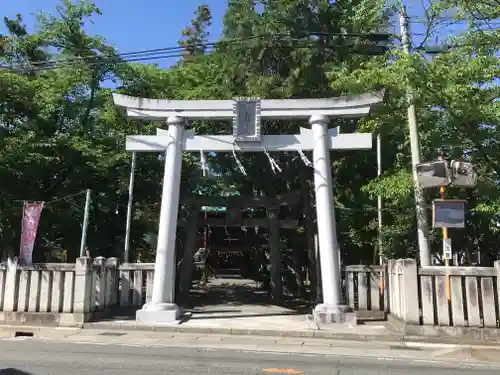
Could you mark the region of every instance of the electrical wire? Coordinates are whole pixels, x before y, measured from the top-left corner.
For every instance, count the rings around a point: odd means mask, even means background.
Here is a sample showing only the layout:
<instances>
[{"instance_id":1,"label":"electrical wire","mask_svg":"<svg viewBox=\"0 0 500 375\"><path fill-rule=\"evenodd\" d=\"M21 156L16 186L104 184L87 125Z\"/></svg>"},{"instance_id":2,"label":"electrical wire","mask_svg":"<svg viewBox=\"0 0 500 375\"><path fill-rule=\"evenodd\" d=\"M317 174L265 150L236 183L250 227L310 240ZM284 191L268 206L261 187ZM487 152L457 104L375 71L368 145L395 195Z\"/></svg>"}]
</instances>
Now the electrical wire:
<instances>
[{"instance_id":1,"label":"electrical wire","mask_svg":"<svg viewBox=\"0 0 500 375\"><path fill-rule=\"evenodd\" d=\"M103 65L107 63L120 64L125 64L133 62L178 58L185 56L189 49L182 47L167 47L155 49L131 52L107 56L88 56L74 57L63 59L56 59L44 61L37 61L26 63L26 66L1 66L0 68L16 72L23 69L38 72L73 66L73 64L79 63L83 63L90 67L93 66ZM205 53L209 53L213 51L216 46L230 46L239 43L246 43L257 39L270 42L280 42L295 43L295 45L283 46L273 44L273 48L290 48L294 49L305 48L331 48L346 47L346 44L324 44L318 45L317 40L293 38L286 36L275 35L273 36L257 36L244 39L234 39L226 41L225 40L194 45L193 48L203 49ZM374 33L370 34L360 33L345 34L339 33L310 33L306 36L335 36L359 38L365 38L386 35L389 39L392 34Z\"/></svg>"},{"instance_id":2,"label":"electrical wire","mask_svg":"<svg viewBox=\"0 0 500 375\"><path fill-rule=\"evenodd\" d=\"M155 61L167 59L180 58L185 57L187 50L180 48L177 50L172 49L171 52L155 52L145 50L143 55L140 54L144 51L130 52L131 57L125 58L119 58L117 56L105 57L101 56L85 57L62 60L52 60L50 63L46 62L39 62L27 63L26 66L12 66L0 65L0 69L16 73L23 70L36 72L40 72L71 67L76 63L82 63L89 67L95 67L110 63L118 65L127 64L135 62ZM438 46L423 46L416 49L430 54L447 53L456 48L471 47L480 47L491 46L493 43L486 43L482 44L474 43L461 43L453 45L445 44ZM312 40L298 40L301 44L286 46L273 45L273 48L279 48L283 49L288 48L297 50L302 48L309 49L321 47L322 48L330 48L355 47L355 45L335 44L326 44L318 45L316 41ZM383 43L374 46L384 47L388 50L399 50L401 46L397 45L381 44ZM213 47L203 52L209 53L214 51ZM156 49L159 51L168 49ZM356 53L359 54L370 54L368 53ZM202 45L199 47L204 47L207 45Z\"/></svg>"},{"instance_id":3,"label":"electrical wire","mask_svg":"<svg viewBox=\"0 0 500 375\"><path fill-rule=\"evenodd\" d=\"M52 204L72 198L86 193L86 190L83 190L79 192L58 198L48 201L44 201L44 205L46 206L50 204ZM13 200L13 202L23 202L27 200L25 200ZM42 200L38 200L36 201L40 201Z\"/></svg>"},{"instance_id":4,"label":"electrical wire","mask_svg":"<svg viewBox=\"0 0 500 375\"><path fill-rule=\"evenodd\" d=\"M107 55L75 56L62 59L57 59L28 62L26 67L19 66L19 68L0 65L0 69L7 69L15 71L30 68L35 71L50 70L70 66L74 63L85 63L90 66L104 64L108 62L119 64L134 62L175 58L183 57L190 50L185 47L181 46L166 47ZM223 39L192 46L194 48L199 48L204 50L218 46L229 46L233 44L252 41L257 39L275 41L280 38L288 42L317 42L310 39L302 39L305 38L327 36L361 38L379 38L386 40L397 35L386 32L356 33L308 32L310 31L303 31L302 38L294 38L288 34L277 34L259 35L242 38ZM438 17L437 21L467 22L467 19L459 20L448 17ZM428 23L427 19L412 18L409 22L416 23ZM388 23L379 25L380 28L386 28L390 26L394 26L394 21L389 21ZM322 47L341 47L341 45L336 45L328 46L322 45ZM482 20L492 29L491 25L487 22L489 20ZM317 47L316 43L307 47Z\"/></svg>"}]
</instances>

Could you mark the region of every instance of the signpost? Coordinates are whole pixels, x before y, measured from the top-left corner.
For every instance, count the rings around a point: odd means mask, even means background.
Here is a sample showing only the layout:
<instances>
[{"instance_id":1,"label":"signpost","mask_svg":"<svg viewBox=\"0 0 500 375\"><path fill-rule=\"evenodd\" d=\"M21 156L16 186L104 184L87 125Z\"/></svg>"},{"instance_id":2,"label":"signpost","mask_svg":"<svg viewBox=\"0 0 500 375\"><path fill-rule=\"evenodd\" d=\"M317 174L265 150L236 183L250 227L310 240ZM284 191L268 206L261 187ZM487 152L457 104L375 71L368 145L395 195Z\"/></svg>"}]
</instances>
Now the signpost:
<instances>
[{"instance_id":1,"label":"signpost","mask_svg":"<svg viewBox=\"0 0 500 375\"><path fill-rule=\"evenodd\" d=\"M433 227L442 228L443 240L443 258L446 269L446 292L448 300L451 301L451 288L448 268L452 255L452 251L451 240L448 236L448 228L465 228L465 200L445 200L445 186L452 185L464 187L473 187L477 182L477 175L472 164L459 161L452 161L450 167L444 157L444 152L440 149L439 161L421 163L416 166L417 177L420 185L425 188L439 187L440 193L440 199L433 201Z\"/></svg>"},{"instance_id":2,"label":"signpost","mask_svg":"<svg viewBox=\"0 0 500 375\"><path fill-rule=\"evenodd\" d=\"M165 152L165 165L152 298L136 315L138 321L151 324L171 322L179 318L179 309L174 302L175 278L175 246L182 152L232 152L236 162L243 174L244 170L236 156L237 151L266 153L272 166L273 162L267 151L298 151L306 164L313 166L316 199L318 234L323 294L323 302L314 309L334 321L343 321L345 309L342 303L340 265L332 191L330 150L352 150L371 149L373 136L369 133L340 134L338 128L328 129L329 117L340 117L357 118L369 113L371 107L383 100L383 91L358 96L320 99L296 99L274 100L251 98L237 98L233 100L187 100L183 101L137 98L114 94L115 104L126 109L127 116L132 119L167 120L168 130L159 130L157 135L127 136L125 149L132 152ZM290 135L261 135L261 119L275 119L288 120L307 119L312 129L300 128L300 134ZM187 120L231 120L234 134L228 135L195 135L194 130L184 130ZM309 162L303 152L309 150L313 152L313 163Z\"/></svg>"},{"instance_id":3,"label":"signpost","mask_svg":"<svg viewBox=\"0 0 500 375\"><path fill-rule=\"evenodd\" d=\"M447 239L443 239L443 259L448 260L448 261L452 259L452 247L451 238L445 238Z\"/></svg>"}]
</instances>

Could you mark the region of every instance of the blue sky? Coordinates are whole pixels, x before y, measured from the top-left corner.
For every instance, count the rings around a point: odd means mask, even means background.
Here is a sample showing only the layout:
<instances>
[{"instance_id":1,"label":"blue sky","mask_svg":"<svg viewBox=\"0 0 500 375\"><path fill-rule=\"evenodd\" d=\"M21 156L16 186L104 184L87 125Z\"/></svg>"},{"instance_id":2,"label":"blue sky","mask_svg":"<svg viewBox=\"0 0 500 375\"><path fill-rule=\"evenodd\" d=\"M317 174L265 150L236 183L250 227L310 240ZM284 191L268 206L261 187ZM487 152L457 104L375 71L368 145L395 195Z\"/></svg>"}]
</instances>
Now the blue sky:
<instances>
[{"instance_id":1,"label":"blue sky","mask_svg":"<svg viewBox=\"0 0 500 375\"><path fill-rule=\"evenodd\" d=\"M182 0L178 1L168 0L94 0L95 4L99 7L103 14L93 18L93 24L89 23L86 28L89 33L101 35L121 53L176 46L182 31L189 23L197 6L203 3L208 4L212 12L213 18L210 40L215 41L221 33L222 27L222 19L227 7L227 0ZM22 14L27 25L31 28L35 23L34 15L37 11L54 12L60 0L0 0L2 4L0 11L1 16L15 17L16 13ZM422 5L420 1L412 0L406 0L410 17L415 44L419 43L424 27L420 20ZM163 67L169 67L176 59L143 62L148 63L157 63ZM453 31L448 28L441 31L445 36ZM4 31L4 24L0 21L0 32ZM398 33L400 29L397 25L392 31ZM438 40L433 40L429 43L434 44Z\"/></svg>"},{"instance_id":2,"label":"blue sky","mask_svg":"<svg viewBox=\"0 0 500 375\"><path fill-rule=\"evenodd\" d=\"M222 27L222 18L226 9L227 1L223 0L182 0L178 1L166 0L94 0L95 4L99 7L103 14L94 18L94 24L90 24L85 28L92 34L98 34L104 36L108 42L116 47L119 52L131 52L143 50L176 46L177 42L180 38L182 29L188 25L197 6L203 3L208 4L211 8L214 20L211 30L211 40L215 40L220 35ZM35 20L33 14L40 10L53 13L60 0L0 0L1 4L0 12L1 16L13 17L18 13L22 14L28 27L34 25ZM4 30L3 22L1 22L0 32Z\"/></svg>"}]
</instances>

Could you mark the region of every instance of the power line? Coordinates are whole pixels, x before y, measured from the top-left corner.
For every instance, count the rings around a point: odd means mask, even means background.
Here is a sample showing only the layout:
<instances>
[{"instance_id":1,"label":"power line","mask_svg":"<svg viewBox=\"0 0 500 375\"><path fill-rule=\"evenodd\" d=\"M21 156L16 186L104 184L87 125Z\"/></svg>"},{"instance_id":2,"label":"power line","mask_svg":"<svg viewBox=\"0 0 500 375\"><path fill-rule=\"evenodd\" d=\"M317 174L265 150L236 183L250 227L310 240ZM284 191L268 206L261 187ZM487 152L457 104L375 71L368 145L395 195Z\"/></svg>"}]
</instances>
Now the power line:
<instances>
[{"instance_id":1,"label":"power line","mask_svg":"<svg viewBox=\"0 0 500 375\"><path fill-rule=\"evenodd\" d=\"M189 50L183 47L167 47L140 51L130 52L109 56L95 56L72 58L57 60L31 62L25 67L18 68L6 66L0 66L0 69L7 70L16 73L23 70L30 70L36 72L46 71L73 66L74 63L85 63L88 67L103 65L107 63L120 64L126 64L136 62L168 59L184 57ZM331 48L356 47L356 43L348 44L324 44L318 45L317 40L296 39L280 40L286 42L293 42L297 45L281 46L273 46L273 48L290 48L294 49L307 48ZM453 45L444 44L440 46L427 46L421 47L418 49L432 54L439 53L445 53L452 49L464 47L481 47L490 46L491 43L478 44L474 43L468 44L464 43ZM235 44L234 40L233 42L213 42L192 46L196 48L204 49L204 53L209 53L214 51L214 47L218 46ZM389 50L395 49L399 49L399 45L392 45L384 43L377 44L375 42L372 46ZM393 34L385 34L390 38ZM362 53L358 52L358 54L371 54L369 53ZM345 34L341 36L349 36L351 35ZM357 45L362 47L363 43ZM246 40L240 40L241 43ZM327 36L330 34L323 34Z\"/></svg>"},{"instance_id":2,"label":"power line","mask_svg":"<svg viewBox=\"0 0 500 375\"><path fill-rule=\"evenodd\" d=\"M267 40L265 39L285 38L289 38L288 41L308 41L308 40L292 37L287 34L265 34L239 38L223 39L216 41L202 43L192 46L196 48L202 48L235 44L239 42L246 42L258 39ZM170 52L187 52L188 48L181 46L172 46L153 49L149 49L130 52L118 53L111 57L122 58L133 58L138 56L136 55L146 55ZM388 33L380 33L376 32L368 33L341 33L319 32L304 32L303 37L320 36L355 37L368 38L378 37L383 38L391 35ZM104 56L92 55L88 56L67 58L62 60L55 59L51 60L30 62L33 65L47 65L59 63L62 61L65 62L75 61L76 62L87 59L93 59L98 60Z\"/></svg>"},{"instance_id":3,"label":"power line","mask_svg":"<svg viewBox=\"0 0 500 375\"><path fill-rule=\"evenodd\" d=\"M61 197L48 201L44 201L44 205L46 206L50 204L50 205L55 203L69 199L83 194L86 193L86 190L82 190L82 191L76 193ZM26 200L13 200L13 202L24 202L28 200ZM39 201L41 200L36 200Z\"/></svg>"},{"instance_id":4,"label":"power line","mask_svg":"<svg viewBox=\"0 0 500 375\"><path fill-rule=\"evenodd\" d=\"M28 62L26 67L13 67L3 66L2 68L14 71L32 68L33 71L41 71L61 68L72 65L72 63L85 63L90 66L100 65L110 62L117 64L153 60L183 57L187 53L189 53L189 48L179 46L174 47L168 47L123 53L119 53L115 55L101 56L94 55L42 61ZM273 42L279 42L294 43L297 45L283 46L273 46L276 48L307 48L318 47L318 40L309 38L313 37L328 36L373 39L381 41L390 39L393 34L387 33L336 33L304 32L304 38L295 38L288 35L266 35L254 36L246 38L237 38L193 45L192 47L211 51L216 47L222 47L258 40ZM329 47L333 48L346 46L341 44L335 45L322 44L321 47Z\"/></svg>"}]
</instances>

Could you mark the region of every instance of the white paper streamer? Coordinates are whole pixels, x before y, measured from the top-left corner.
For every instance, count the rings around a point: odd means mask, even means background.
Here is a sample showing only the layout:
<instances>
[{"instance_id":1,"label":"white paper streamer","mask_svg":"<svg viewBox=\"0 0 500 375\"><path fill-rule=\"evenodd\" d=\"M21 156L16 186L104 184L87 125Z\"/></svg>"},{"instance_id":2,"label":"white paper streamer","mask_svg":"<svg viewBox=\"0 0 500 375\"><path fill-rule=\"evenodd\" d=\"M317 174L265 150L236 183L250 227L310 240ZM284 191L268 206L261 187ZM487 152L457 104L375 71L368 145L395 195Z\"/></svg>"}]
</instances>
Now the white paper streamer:
<instances>
[{"instance_id":1,"label":"white paper streamer","mask_svg":"<svg viewBox=\"0 0 500 375\"><path fill-rule=\"evenodd\" d=\"M243 166L239 160L236 154L235 146L233 142L233 147L232 151L233 157L234 158L241 173L245 176L247 175L247 174Z\"/></svg>"},{"instance_id":2,"label":"white paper streamer","mask_svg":"<svg viewBox=\"0 0 500 375\"><path fill-rule=\"evenodd\" d=\"M266 156L267 156L271 166L271 168L274 174L278 173L275 171L282 172L282 170L281 169L277 163L270 155L267 151L267 150L264 149L264 152Z\"/></svg>"},{"instance_id":3,"label":"white paper streamer","mask_svg":"<svg viewBox=\"0 0 500 375\"><path fill-rule=\"evenodd\" d=\"M206 177L207 171L208 170L207 165L206 159L204 154L203 150L200 150L200 161L202 172L204 177Z\"/></svg>"},{"instance_id":4,"label":"white paper streamer","mask_svg":"<svg viewBox=\"0 0 500 375\"><path fill-rule=\"evenodd\" d=\"M302 149L299 148L298 151L299 154L301 159L305 165L309 167L313 167L313 163L309 160L302 150Z\"/></svg>"}]
</instances>

